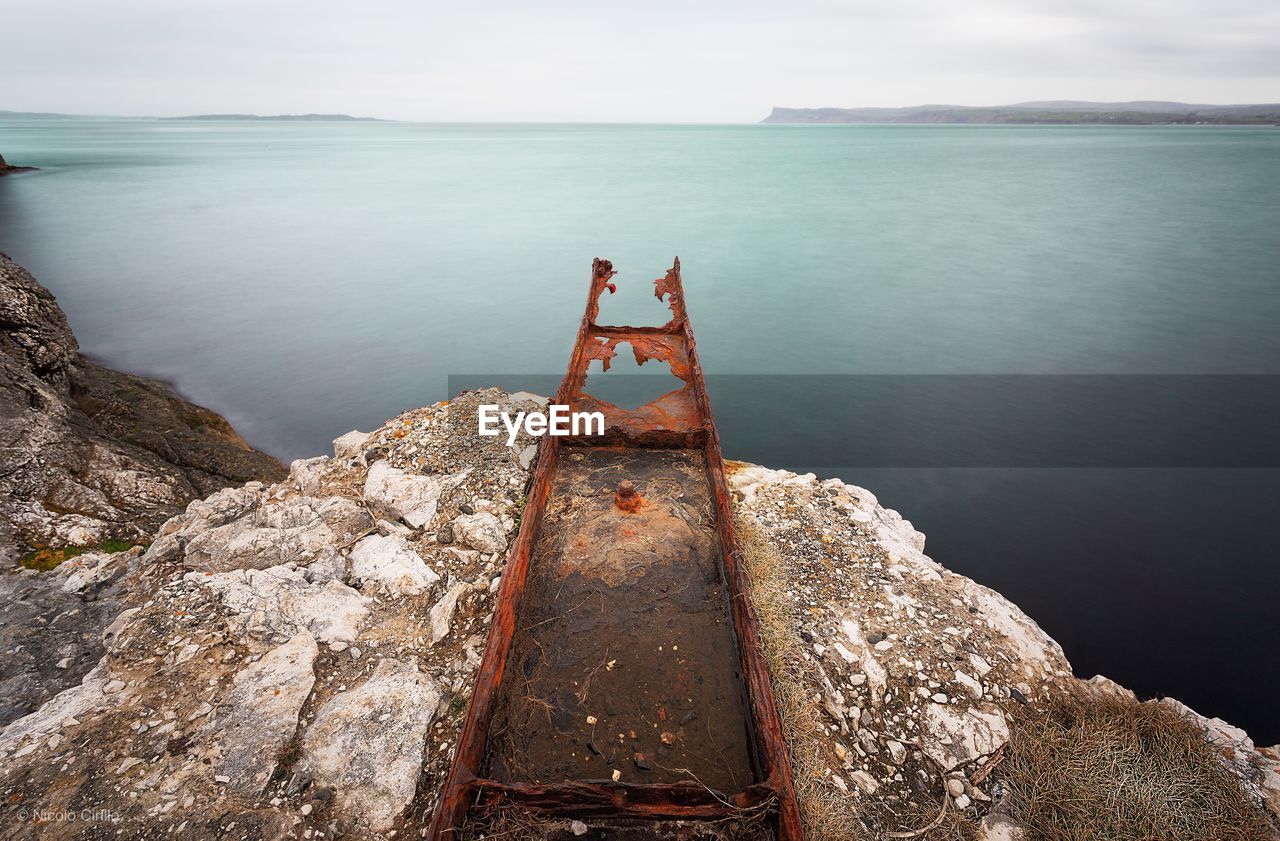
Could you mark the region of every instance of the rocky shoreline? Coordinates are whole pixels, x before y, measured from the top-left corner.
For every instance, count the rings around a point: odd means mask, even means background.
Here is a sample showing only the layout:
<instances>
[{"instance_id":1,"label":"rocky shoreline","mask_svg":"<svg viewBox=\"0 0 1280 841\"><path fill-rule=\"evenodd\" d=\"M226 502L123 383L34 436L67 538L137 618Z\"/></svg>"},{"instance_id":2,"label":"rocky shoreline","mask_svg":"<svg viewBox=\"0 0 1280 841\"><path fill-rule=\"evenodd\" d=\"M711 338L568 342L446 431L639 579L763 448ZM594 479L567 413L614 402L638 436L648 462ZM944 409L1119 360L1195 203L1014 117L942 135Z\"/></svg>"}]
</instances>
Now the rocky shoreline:
<instances>
[{"instance_id":1,"label":"rocky shoreline","mask_svg":"<svg viewBox=\"0 0 1280 841\"><path fill-rule=\"evenodd\" d=\"M0 552L6 565L32 549L94 546L111 539L145 543L160 525L193 501L226 486L281 478L286 470L276 459L250 448L221 415L183 400L165 383L108 369L84 357L62 311L51 294L8 256L0 253L0 388L0 434L6 444L0 452L0 470L8 491L0 502Z\"/></svg>"},{"instance_id":2,"label":"rocky shoreline","mask_svg":"<svg viewBox=\"0 0 1280 841\"><path fill-rule=\"evenodd\" d=\"M507 546L516 532L535 441L523 435L511 445L474 434L478 403L533 409L541 399L489 390L403 414L372 433L353 432L336 440L333 456L296 461L284 481L227 488L194 502L159 528L147 550L84 554L47 573L24 572L33 603L53 593L80 603L72 626L96 662L81 680L0 731L0 824L11 838L78 838L86 827L55 819L68 809L104 815L101 837L366 838L417 837L434 807L478 667ZM923 555L924 536L863 488L745 464L731 464L730 478L798 782L814 838L1032 838L1018 825L1006 755L1019 734L1019 715L1070 691L1124 700L1126 691L1103 679L1077 680L1059 646L1011 602ZM1255 748L1243 732L1163 700L1211 749L1202 774L1224 776L1241 809L1274 830L1280 809L1280 754Z\"/></svg>"},{"instance_id":3,"label":"rocky shoreline","mask_svg":"<svg viewBox=\"0 0 1280 841\"><path fill-rule=\"evenodd\" d=\"M433 811L481 658L507 549L516 534L537 447L523 430L514 441L476 435L475 417L482 402L511 412L541 409L546 399L490 389L405 413L370 433L351 432L334 441L334 455L295 461L288 470L247 446L221 417L181 400L162 384L102 368L83 358L51 294L0 254L0 376L4 377L2 547L10 561L34 546L77 550L53 569L9 568L0 582L0 824L6 838L418 838ZM1255 747L1244 732L1168 699L1143 703L1106 678L1077 679L1060 646L1013 603L924 555L925 536L863 487L734 462L726 470L807 832L824 841L852 839L1275 838L1280 824L1280 751ZM1078 822L1085 801L1094 803L1106 830L1047 832L1043 820ZM1078 747L1094 721L1118 721L1115 733ZM1039 745L1061 730L1069 747L1044 759ZM1069 792L1046 784L1045 764L1073 785ZM564 825L566 837L593 831L581 821ZM102 545L115 536L137 546Z\"/></svg>"},{"instance_id":4,"label":"rocky shoreline","mask_svg":"<svg viewBox=\"0 0 1280 841\"><path fill-rule=\"evenodd\" d=\"M0 176L27 171L34 171L37 167L23 166L19 166L7 164L2 155L0 155Z\"/></svg>"}]
</instances>

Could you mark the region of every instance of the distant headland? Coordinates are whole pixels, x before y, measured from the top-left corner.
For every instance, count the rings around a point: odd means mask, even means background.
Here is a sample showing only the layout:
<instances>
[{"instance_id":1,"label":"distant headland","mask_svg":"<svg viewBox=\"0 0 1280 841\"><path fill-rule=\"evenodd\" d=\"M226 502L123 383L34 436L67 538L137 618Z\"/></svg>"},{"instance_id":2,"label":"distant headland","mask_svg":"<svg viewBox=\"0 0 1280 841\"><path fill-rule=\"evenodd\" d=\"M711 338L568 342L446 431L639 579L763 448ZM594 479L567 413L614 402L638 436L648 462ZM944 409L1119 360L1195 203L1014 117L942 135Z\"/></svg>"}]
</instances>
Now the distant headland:
<instances>
[{"instance_id":1,"label":"distant headland","mask_svg":"<svg viewBox=\"0 0 1280 841\"><path fill-rule=\"evenodd\" d=\"M762 123L808 124L1019 124L1192 125L1280 125L1280 104L1209 105L1159 101L1142 101L1109 103L1062 100L1029 102L995 106L964 106L933 104L898 108L878 107L856 108L799 108L775 107Z\"/></svg>"}]
</instances>

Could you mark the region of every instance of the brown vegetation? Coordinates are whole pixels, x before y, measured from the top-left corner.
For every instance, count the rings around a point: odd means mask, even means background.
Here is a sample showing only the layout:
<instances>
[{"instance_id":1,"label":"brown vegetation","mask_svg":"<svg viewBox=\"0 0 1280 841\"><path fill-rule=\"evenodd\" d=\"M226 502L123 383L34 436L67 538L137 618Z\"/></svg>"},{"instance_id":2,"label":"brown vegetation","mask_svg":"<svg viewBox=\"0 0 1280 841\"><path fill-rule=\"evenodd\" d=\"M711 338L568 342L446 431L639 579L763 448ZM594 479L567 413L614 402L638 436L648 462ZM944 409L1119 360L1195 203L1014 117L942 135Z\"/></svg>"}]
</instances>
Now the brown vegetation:
<instances>
[{"instance_id":1,"label":"brown vegetation","mask_svg":"<svg viewBox=\"0 0 1280 841\"><path fill-rule=\"evenodd\" d=\"M1054 696L1046 704L1023 708L1011 723L1012 735L1005 759L995 774L1007 793L1001 807L1013 821L1027 828L1028 837L1048 841L1118 841L1122 839L1167 839L1181 841L1244 839L1251 841L1277 838L1276 828L1261 808L1250 799L1238 778L1218 759L1218 749L1201 727L1163 704L1079 692L1065 692Z\"/></svg>"}]
</instances>

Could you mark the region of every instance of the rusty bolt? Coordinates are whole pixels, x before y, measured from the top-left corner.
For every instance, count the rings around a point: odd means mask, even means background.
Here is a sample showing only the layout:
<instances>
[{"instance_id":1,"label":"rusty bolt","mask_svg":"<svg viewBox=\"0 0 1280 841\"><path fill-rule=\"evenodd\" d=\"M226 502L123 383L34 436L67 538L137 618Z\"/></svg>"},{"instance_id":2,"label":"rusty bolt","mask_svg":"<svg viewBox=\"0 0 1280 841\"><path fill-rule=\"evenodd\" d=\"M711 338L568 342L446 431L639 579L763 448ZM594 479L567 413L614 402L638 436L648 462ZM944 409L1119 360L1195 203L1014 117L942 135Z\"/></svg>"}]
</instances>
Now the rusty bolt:
<instances>
[{"instance_id":1,"label":"rusty bolt","mask_svg":"<svg viewBox=\"0 0 1280 841\"><path fill-rule=\"evenodd\" d=\"M636 491L634 484L628 480L624 480L618 486L615 496L615 505L621 510L628 513L635 513L642 501L640 496Z\"/></svg>"}]
</instances>

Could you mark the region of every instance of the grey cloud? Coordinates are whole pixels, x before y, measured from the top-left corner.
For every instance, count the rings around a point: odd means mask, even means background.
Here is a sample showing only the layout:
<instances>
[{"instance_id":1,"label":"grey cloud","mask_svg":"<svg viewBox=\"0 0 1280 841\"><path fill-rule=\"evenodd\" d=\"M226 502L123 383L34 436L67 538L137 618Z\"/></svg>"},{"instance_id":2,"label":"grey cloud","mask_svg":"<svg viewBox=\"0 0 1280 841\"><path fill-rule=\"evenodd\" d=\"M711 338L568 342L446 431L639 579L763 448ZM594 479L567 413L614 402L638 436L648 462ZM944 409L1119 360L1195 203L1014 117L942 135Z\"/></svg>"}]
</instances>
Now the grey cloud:
<instances>
[{"instance_id":1,"label":"grey cloud","mask_svg":"<svg viewBox=\"0 0 1280 841\"><path fill-rule=\"evenodd\" d=\"M216 111L338 111L406 119L755 121L773 105L900 105L932 100L985 105L1030 98L1270 100L1280 99L1280 5L1243 0L978 0L961 4L939 0L735 0L623 2L616 0L492 0L476 4L390 0L361 4L272 0L118 0L26 0L6 4L6 49L0 68L0 108L161 115Z\"/></svg>"}]
</instances>

